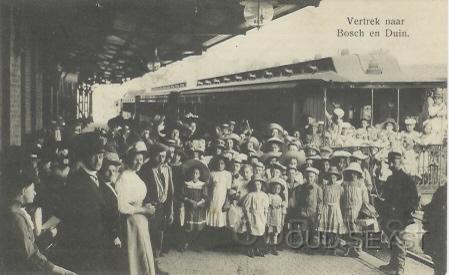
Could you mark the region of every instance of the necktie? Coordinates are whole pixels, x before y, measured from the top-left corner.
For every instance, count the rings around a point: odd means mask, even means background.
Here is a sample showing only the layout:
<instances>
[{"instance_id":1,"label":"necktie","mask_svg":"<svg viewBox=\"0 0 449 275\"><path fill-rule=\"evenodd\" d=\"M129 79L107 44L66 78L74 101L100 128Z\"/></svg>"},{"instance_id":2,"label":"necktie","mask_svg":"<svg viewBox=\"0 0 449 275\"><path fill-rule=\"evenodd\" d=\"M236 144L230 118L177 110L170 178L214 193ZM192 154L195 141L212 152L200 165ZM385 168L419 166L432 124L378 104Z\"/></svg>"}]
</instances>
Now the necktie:
<instances>
[{"instance_id":1,"label":"necktie","mask_svg":"<svg viewBox=\"0 0 449 275\"><path fill-rule=\"evenodd\" d=\"M90 175L90 177L95 183L98 188L99 186L99 182L97 176L93 175Z\"/></svg>"}]
</instances>

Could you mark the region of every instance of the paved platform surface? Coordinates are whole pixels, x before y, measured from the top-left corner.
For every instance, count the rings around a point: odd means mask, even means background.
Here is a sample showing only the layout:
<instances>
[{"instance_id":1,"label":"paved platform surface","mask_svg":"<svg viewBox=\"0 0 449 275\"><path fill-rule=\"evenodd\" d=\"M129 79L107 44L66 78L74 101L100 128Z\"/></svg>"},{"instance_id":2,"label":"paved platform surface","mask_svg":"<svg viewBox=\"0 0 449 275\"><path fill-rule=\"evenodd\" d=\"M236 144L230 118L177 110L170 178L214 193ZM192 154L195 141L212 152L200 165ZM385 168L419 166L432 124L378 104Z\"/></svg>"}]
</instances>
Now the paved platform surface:
<instances>
[{"instance_id":1,"label":"paved platform surface","mask_svg":"<svg viewBox=\"0 0 449 275\"><path fill-rule=\"evenodd\" d=\"M384 274L377 269L377 267L386 263L366 253L362 253L361 258L354 258L338 256L316 255L309 255L288 249L281 251L279 256L267 255L263 258L259 257L254 258L250 258L237 252L215 251L205 251L201 252L189 251L182 253L175 251L171 251L166 255L158 260L163 271L168 271L171 275L180 274L222 275L225 274L242 275L275 274L343 274L347 275L352 274L356 275L367 274ZM411 259L407 259L406 274L432 275L434 271L430 268Z\"/></svg>"}]
</instances>

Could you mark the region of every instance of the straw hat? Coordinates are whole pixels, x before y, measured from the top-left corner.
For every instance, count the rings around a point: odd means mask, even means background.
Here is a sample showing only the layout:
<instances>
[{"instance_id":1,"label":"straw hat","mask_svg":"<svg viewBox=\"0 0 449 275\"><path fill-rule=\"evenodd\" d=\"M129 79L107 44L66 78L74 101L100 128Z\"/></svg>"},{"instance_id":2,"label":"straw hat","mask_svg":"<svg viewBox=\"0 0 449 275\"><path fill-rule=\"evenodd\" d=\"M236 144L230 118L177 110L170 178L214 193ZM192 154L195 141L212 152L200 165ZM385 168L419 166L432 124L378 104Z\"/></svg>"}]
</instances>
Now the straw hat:
<instances>
[{"instance_id":1,"label":"straw hat","mask_svg":"<svg viewBox=\"0 0 449 275\"><path fill-rule=\"evenodd\" d=\"M237 146L241 141L241 140L240 136L236 135L238 134L232 133L230 134L226 136L225 135L225 139L232 139Z\"/></svg>"},{"instance_id":2,"label":"straw hat","mask_svg":"<svg viewBox=\"0 0 449 275\"><path fill-rule=\"evenodd\" d=\"M282 178L277 177L275 178L271 178L267 183L270 187L271 191L275 185L277 185L281 186L281 193L283 193L285 189L286 183Z\"/></svg>"},{"instance_id":3,"label":"straw hat","mask_svg":"<svg viewBox=\"0 0 449 275\"><path fill-rule=\"evenodd\" d=\"M368 158L368 156L363 154L360 150L357 150L353 152L351 156L353 158L360 160L366 160L364 159Z\"/></svg>"},{"instance_id":4,"label":"straw hat","mask_svg":"<svg viewBox=\"0 0 449 275\"><path fill-rule=\"evenodd\" d=\"M277 123L270 123L268 127L271 132L273 129L277 129L280 133L281 134L283 134L284 130L282 126Z\"/></svg>"},{"instance_id":5,"label":"straw hat","mask_svg":"<svg viewBox=\"0 0 449 275\"><path fill-rule=\"evenodd\" d=\"M326 174L326 178L327 176L328 178L332 175L336 175L339 181L342 177L342 176L338 169L336 168L338 167L332 166L331 166Z\"/></svg>"},{"instance_id":6,"label":"straw hat","mask_svg":"<svg viewBox=\"0 0 449 275\"><path fill-rule=\"evenodd\" d=\"M280 160L280 162L284 165L288 165L290 162L292 158L294 158L296 159L298 163L298 167L302 166L305 162L306 161L306 157L304 151L289 151L285 153Z\"/></svg>"},{"instance_id":7,"label":"straw hat","mask_svg":"<svg viewBox=\"0 0 449 275\"><path fill-rule=\"evenodd\" d=\"M363 176L363 172L361 168L360 164L359 164L355 162L351 162L348 166L348 167L343 170L343 174L344 173L351 171L356 172L360 175L361 178Z\"/></svg>"},{"instance_id":8,"label":"straw hat","mask_svg":"<svg viewBox=\"0 0 449 275\"><path fill-rule=\"evenodd\" d=\"M312 150L316 151L317 154L320 154L321 153L319 148L315 145L313 144L309 144L305 146L306 153L308 150Z\"/></svg>"},{"instance_id":9,"label":"straw hat","mask_svg":"<svg viewBox=\"0 0 449 275\"><path fill-rule=\"evenodd\" d=\"M286 169L286 167L280 163L279 162L275 162L272 166L274 168L278 169L282 171L285 171Z\"/></svg>"},{"instance_id":10,"label":"straw hat","mask_svg":"<svg viewBox=\"0 0 449 275\"><path fill-rule=\"evenodd\" d=\"M103 166L104 165L114 165L116 166L121 165L122 162L121 161L117 153L115 152L110 152L106 151L104 154Z\"/></svg>"},{"instance_id":11,"label":"straw hat","mask_svg":"<svg viewBox=\"0 0 449 275\"><path fill-rule=\"evenodd\" d=\"M208 182L210 175L210 171L208 167L202 162L198 160L194 159L189 159L191 160L188 160L182 164L182 171L184 178L184 179L188 180L191 175L191 171L194 169L199 169L200 173L200 180L204 182Z\"/></svg>"},{"instance_id":12,"label":"straw hat","mask_svg":"<svg viewBox=\"0 0 449 275\"><path fill-rule=\"evenodd\" d=\"M328 152L329 154L329 155L333 153L332 147L331 149L329 146L324 146L320 148L321 153L323 153Z\"/></svg>"},{"instance_id":13,"label":"straw hat","mask_svg":"<svg viewBox=\"0 0 449 275\"><path fill-rule=\"evenodd\" d=\"M442 88L438 88L434 91L433 96L436 97L443 97L444 95L444 90Z\"/></svg>"},{"instance_id":14,"label":"straw hat","mask_svg":"<svg viewBox=\"0 0 449 275\"><path fill-rule=\"evenodd\" d=\"M347 158L351 157L351 153L348 152L343 150L336 150L338 151L334 151L331 156L332 160L334 158Z\"/></svg>"},{"instance_id":15,"label":"straw hat","mask_svg":"<svg viewBox=\"0 0 449 275\"><path fill-rule=\"evenodd\" d=\"M325 152L326 153L322 153L321 156L321 160L330 160L331 158L331 153Z\"/></svg>"},{"instance_id":16,"label":"straw hat","mask_svg":"<svg viewBox=\"0 0 449 275\"><path fill-rule=\"evenodd\" d=\"M282 154L281 152L270 152L263 154L261 158L264 163L269 161L270 159L275 158L280 158Z\"/></svg>"},{"instance_id":17,"label":"straw hat","mask_svg":"<svg viewBox=\"0 0 449 275\"><path fill-rule=\"evenodd\" d=\"M415 118L411 117L407 117L404 122L405 122L406 125L415 125L417 123Z\"/></svg>"},{"instance_id":18,"label":"straw hat","mask_svg":"<svg viewBox=\"0 0 449 275\"><path fill-rule=\"evenodd\" d=\"M284 143L284 141L276 137L272 137L267 140L267 144L276 143L280 144L278 145L283 145Z\"/></svg>"},{"instance_id":19,"label":"straw hat","mask_svg":"<svg viewBox=\"0 0 449 275\"><path fill-rule=\"evenodd\" d=\"M397 131L398 127L398 126L395 120L391 118L388 119L384 122L382 124L382 129L385 129L387 125L388 124L392 124L393 126L393 130L396 131Z\"/></svg>"},{"instance_id":20,"label":"straw hat","mask_svg":"<svg viewBox=\"0 0 449 275\"><path fill-rule=\"evenodd\" d=\"M316 161L321 160L322 160L322 157L319 155L313 155L311 156L307 156L307 158L305 159L309 160L307 159L314 160L318 160Z\"/></svg>"},{"instance_id":21,"label":"straw hat","mask_svg":"<svg viewBox=\"0 0 449 275\"><path fill-rule=\"evenodd\" d=\"M317 169L313 167L308 167L304 170L307 172L311 172L317 174L315 175L319 175L319 172L321 172Z\"/></svg>"},{"instance_id":22,"label":"straw hat","mask_svg":"<svg viewBox=\"0 0 449 275\"><path fill-rule=\"evenodd\" d=\"M333 111L334 115L338 116L337 117L341 119L344 115L345 113L343 109L339 108L335 108Z\"/></svg>"}]
</instances>

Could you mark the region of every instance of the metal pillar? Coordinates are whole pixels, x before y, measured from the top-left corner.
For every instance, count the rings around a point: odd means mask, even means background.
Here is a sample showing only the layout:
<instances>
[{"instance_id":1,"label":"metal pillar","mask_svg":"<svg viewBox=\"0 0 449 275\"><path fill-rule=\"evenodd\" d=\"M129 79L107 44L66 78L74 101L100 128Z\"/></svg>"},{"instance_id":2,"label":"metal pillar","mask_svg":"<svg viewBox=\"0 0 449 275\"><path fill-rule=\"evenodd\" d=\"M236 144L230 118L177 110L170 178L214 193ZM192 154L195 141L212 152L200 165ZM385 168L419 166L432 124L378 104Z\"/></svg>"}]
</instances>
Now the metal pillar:
<instances>
[{"instance_id":1,"label":"metal pillar","mask_svg":"<svg viewBox=\"0 0 449 275\"><path fill-rule=\"evenodd\" d=\"M401 89L397 88L397 121L396 119L398 126L400 123L400 112L399 114L400 108L399 106L400 102L400 90Z\"/></svg>"},{"instance_id":2,"label":"metal pillar","mask_svg":"<svg viewBox=\"0 0 449 275\"><path fill-rule=\"evenodd\" d=\"M371 89L371 119L370 124L372 128L373 125L374 109L374 91L372 87Z\"/></svg>"}]
</instances>

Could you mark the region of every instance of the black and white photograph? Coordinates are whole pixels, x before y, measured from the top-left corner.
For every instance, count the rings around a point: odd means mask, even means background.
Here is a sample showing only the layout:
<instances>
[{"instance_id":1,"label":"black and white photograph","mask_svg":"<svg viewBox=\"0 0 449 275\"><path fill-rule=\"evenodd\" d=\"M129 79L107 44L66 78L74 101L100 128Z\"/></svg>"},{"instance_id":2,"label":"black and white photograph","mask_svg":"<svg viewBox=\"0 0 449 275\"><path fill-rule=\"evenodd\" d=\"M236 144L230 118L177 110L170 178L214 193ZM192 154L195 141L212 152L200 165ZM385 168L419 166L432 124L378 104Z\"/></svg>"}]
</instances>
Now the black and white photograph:
<instances>
[{"instance_id":1,"label":"black and white photograph","mask_svg":"<svg viewBox=\"0 0 449 275\"><path fill-rule=\"evenodd\" d=\"M447 0L0 0L0 274L117 275L270 275L284 274L381 275L444 275L447 271L447 151L448 7Z\"/></svg>"}]
</instances>

